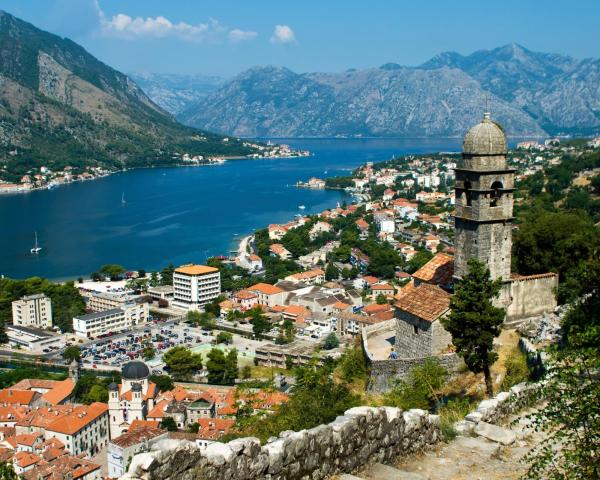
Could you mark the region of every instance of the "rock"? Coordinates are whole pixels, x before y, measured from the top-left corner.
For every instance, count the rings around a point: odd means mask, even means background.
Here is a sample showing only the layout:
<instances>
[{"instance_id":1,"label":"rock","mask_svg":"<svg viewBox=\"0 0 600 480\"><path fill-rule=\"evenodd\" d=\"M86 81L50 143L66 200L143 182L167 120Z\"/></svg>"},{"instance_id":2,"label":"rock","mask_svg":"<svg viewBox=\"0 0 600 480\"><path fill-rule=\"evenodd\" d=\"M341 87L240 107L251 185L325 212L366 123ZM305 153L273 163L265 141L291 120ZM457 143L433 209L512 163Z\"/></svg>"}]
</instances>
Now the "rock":
<instances>
[{"instance_id":1,"label":"rock","mask_svg":"<svg viewBox=\"0 0 600 480\"><path fill-rule=\"evenodd\" d=\"M495 442L499 443L503 445L510 445L516 441L516 437L515 433L510 430L491 424L482 421L478 423L474 430L474 433Z\"/></svg>"},{"instance_id":2,"label":"rock","mask_svg":"<svg viewBox=\"0 0 600 480\"><path fill-rule=\"evenodd\" d=\"M397 469L388 465L380 464L374 464L363 476L368 480L426 480L426 478L421 475L415 473Z\"/></svg>"}]
</instances>

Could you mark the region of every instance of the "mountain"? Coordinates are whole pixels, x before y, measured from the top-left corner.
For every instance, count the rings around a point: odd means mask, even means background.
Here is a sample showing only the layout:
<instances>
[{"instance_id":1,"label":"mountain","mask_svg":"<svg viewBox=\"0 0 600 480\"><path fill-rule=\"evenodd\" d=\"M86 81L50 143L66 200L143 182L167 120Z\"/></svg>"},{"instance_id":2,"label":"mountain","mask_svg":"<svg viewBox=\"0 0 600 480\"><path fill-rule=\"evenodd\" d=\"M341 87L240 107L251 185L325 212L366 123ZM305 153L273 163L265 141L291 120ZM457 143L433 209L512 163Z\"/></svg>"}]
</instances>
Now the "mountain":
<instances>
[{"instance_id":1,"label":"mountain","mask_svg":"<svg viewBox=\"0 0 600 480\"><path fill-rule=\"evenodd\" d=\"M600 95L599 60L578 60L562 55L532 52L516 43L492 50L482 50L466 56L453 52L441 53L419 67L405 67L395 63L387 63L378 68L347 71L343 73L296 73L281 67L255 67L240 74L178 115L179 120L187 124L223 133L245 136L283 137L290 136L458 136L480 118L488 95L493 116L502 123L510 135L521 136L567 133L589 133L600 131Z\"/></svg>"},{"instance_id":2,"label":"mountain","mask_svg":"<svg viewBox=\"0 0 600 480\"><path fill-rule=\"evenodd\" d=\"M210 155L216 154L231 155L251 153L238 139L228 139L182 125L150 99L130 78L102 63L73 41L43 31L0 10L0 179L13 181L33 168L43 165L53 169L60 169L68 165L77 170L88 166L101 166L111 169L129 167L172 164L178 161L182 153Z\"/></svg>"},{"instance_id":3,"label":"mountain","mask_svg":"<svg viewBox=\"0 0 600 480\"><path fill-rule=\"evenodd\" d=\"M132 78L155 103L165 110L174 115L178 114L202 98L216 90L220 85L224 83L225 79L216 76L198 75L165 74L145 73L133 73L128 76Z\"/></svg>"}]
</instances>

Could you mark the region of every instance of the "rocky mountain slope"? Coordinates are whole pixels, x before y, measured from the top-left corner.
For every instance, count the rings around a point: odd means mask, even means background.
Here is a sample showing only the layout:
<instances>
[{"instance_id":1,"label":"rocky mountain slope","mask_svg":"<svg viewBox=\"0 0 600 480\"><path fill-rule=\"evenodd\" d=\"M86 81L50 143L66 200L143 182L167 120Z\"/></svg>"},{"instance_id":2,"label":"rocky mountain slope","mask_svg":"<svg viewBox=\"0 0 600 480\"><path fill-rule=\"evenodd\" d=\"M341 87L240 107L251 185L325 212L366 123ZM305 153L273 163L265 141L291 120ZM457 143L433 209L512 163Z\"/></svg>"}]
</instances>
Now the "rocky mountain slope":
<instances>
[{"instance_id":1,"label":"rocky mountain slope","mask_svg":"<svg viewBox=\"0 0 600 480\"><path fill-rule=\"evenodd\" d=\"M249 154L249 149L233 138L223 142L223 137L181 125L169 114L156 105L131 79L99 61L74 42L43 31L0 10L0 178L13 181L32 168L44 165L53 169L68 165L76 169L85 166L94 165L115 168L175 163L180 153L201 154Z\"/></svg>"},{"instance_id":2,"label":"rocky mountain slope","mask_svg":"<svg viewBox=\"0 0 600 480\"><path fill-rule=\"evenodd\" d=\"M128 76L133 79L154 102L162 108L172 114L176 115L180 113L190 105L195 103L209 94L215 91L225 81L222 77L198 75L160 74L152 73L133 73Z\"/></svg>"},{"instance_id":3,"label":"rocky mountain slope","mask_svg":"<svg viewBox=\"0 0 600 480\"><path fill-rule=\"evenodd\" d=\"M224 133L246 136L446 136L462 135L468 126L479 120L488 94L494 117L502 123L510 135L539 135L565 132L588 133L600 130L600 91L599 60L576 60L565 56L533 52L515 44L488 51L480 51L468 56L450 52L440 54L419 67L411 68L391 63L373 69L348 71L343 73L315 73L297 74L285 68L273 67L258 67L245 71L177 116L184 123Z\"/></svg>"}]
</instances>

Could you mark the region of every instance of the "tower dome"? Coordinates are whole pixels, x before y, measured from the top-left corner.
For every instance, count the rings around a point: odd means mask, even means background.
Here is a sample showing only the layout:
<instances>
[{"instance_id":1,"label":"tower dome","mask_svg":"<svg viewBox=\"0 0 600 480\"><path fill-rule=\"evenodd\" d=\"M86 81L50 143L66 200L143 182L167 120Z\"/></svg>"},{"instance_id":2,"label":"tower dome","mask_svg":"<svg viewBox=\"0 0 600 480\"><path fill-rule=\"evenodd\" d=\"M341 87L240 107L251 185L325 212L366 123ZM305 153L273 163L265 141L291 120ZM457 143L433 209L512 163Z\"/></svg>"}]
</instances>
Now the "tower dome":
<instances>
[{"instance_id":1,"label":"tower dome","mask_svg":"<svg viewBox=\"0 0 600 480\"><path fill-rule=\"evenodd\" d=\"M140 361L132 361L123 365L122 370L122 378L129 380L139 380L146 379L150 374L149 369L145 363Z\"/></svg>"},{"instance_id":2,"label":"tower dome","mask_svg":"<svg viewBox=\"0 0 600 480\"><path fill-rule=\"evenodd\" d=\"M463 154L476 156L485 155L505 155L507 152L507 146L506 137L501 126L490 119L490 113L486 112L481 122L471 128L464 137L463 144Z\"/></svg>"}]
</instances>

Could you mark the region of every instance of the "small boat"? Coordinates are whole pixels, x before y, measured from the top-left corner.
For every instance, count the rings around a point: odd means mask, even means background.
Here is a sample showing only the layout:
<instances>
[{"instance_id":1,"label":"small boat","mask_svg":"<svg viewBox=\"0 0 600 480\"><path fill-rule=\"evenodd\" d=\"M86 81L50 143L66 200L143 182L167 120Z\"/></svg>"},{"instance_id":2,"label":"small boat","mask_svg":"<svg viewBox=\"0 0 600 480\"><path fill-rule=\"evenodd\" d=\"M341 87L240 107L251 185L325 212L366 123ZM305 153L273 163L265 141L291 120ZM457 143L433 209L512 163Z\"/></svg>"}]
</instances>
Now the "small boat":
<instances>
[{"instance_id":1,"label":"small boat","mask_svg":"<svg viewBox=\"0 0 600 480\"><path fill-rule=\"evenodd\" d=\"M34 247L30 249L30 252L33 254L39 254L39 253L42 249L38 244L37 232L35 232L35 242Z\"/></svg>"},{"instance_id":2,"label":"small boat","mask_svg":"<svg viewBox=\"0 0 600 480\"><path fill-rule=\"evenodd\" d=\"M304 205L300 205L297 207L301 210L304 210L306 207Z\"/></svg>"},{"instance_id":3,"label":"small boat","mask_svg":"<svg viewBox=\"0 0 600 480\"><path fill-rule=\"evenodd\" d=\"M126 204L125 195L123 191L121 202L122 205L125 205Z\"/></svg>"}]
</instances>

